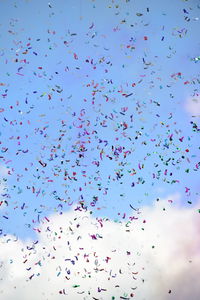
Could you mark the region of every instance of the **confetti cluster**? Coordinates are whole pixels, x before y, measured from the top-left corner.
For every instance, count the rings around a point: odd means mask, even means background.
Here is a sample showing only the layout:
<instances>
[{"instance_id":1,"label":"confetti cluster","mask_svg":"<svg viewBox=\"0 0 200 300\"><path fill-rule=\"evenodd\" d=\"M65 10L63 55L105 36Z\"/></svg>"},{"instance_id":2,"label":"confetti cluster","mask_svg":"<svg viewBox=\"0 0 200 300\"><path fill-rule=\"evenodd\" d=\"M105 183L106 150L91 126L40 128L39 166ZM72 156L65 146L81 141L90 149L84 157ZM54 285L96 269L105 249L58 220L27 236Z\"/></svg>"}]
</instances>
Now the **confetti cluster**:
<instances>
[{"instance_id":1,"label":"confetti cluster","mask_svg":"<svg viewBox=\"0 0 200 300\"><path fill-rule=\"evenodd\" d=\"M11 235L22 238L36 237L41 234L40 224L48 223L50 215L55 214L61 219L69 209L81 215L87 213L92 216L99 226L98 234L88 232L91 223L83 227L89 244L100 243L102 223L111 220L128 228L130 224L140 221L140 208L158 201L168 194L180 193L183 206L191 207L197 203L199 192L198 177L200 166L199 154L200 78L198 71L200 58L198 50L199 8L196 1L175 1L174 8L166 3L162 4L155 0L151 3L127 0L113 1L63 1L49 2L45 1L7 2L0 4L2 14L8 15L9 19L2 18L0 60L1 71L0 88L1 101L0 106L0 157L1 161L0 180L0 233L3 243L8 243ZM112 271L100 267L102 260L106 266L115 254L114 250L105 255L103 249L99 249L98 260L94 250L91 259L81 247L81 234L77 217L67 229L59 228L56 233L46 228L48 239L60 239L67 234L66 249L70 248L70 235L74 234L78 242L77 251L63 261L56 267L57 277L64 272L66 280L70 282L67 264L74 268L78 276L91 277L95 269L88 270L75 267L80 255L82 260L90 260L103 272L97 273L110 280L118 273L120 268L114 265ZM29 280L34 280L43 265L40 256L45 257L45 265L54 258L56 262L60 259L53 253L58 249L44 250L34 243L23 251L26 261L35 254L39 260L30 267L25 267ZM126 266L125 272L134 277L137 273L128 248L126 254L121 254ZM120 299L128 299L135 296L134 283L132 291L121 293ZM84 292L78 283L74 283L73 289ZM59 295L65 295L65 288L60 288ZM174 199L169 198L166 203L174 205ZM119 299L113 296L108 299Z\"/></svg>"}]
</instances>

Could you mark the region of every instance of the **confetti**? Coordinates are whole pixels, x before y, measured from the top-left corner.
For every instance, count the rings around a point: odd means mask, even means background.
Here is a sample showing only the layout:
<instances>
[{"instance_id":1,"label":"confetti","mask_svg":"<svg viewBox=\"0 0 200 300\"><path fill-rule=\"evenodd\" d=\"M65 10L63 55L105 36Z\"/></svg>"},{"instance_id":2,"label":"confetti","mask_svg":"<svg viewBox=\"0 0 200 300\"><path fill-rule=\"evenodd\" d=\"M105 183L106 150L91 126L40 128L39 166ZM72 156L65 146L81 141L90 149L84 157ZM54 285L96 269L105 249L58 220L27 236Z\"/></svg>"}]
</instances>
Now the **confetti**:
<instances>
[{"instance_id":1,"label":"confetti","mask_svg":"<svg viewBox=\"0 0 200 300\"><path fill-rule=\"evenodd\" d=\"M199 28L199 6L189 1L175 1L172 7L166 5L161 7L153 0L148 7L141 5L140 0L100 1L69 1L63 3L62 7L55 3L48 2L42 7L38 1L19 4L3 1L0 5L0 10L6 14L6 21L2 19L0 56L1 72L0 92L1 97L0 160L0 248L2 273L0 291L2 299L19 298L56 299L65 295L70 299L136 299L147 298L151 299L171 297L196 299L196 283L190 278L198 277L199 260L196 248L199 240L197 235L199 207L199 149L200 83L198 63L200 59L197 35ZM177 258L181 262L175 266L169 279L165 269ZM183 281L183 269L189 274L184 289L178 289L178 282ZM185 257L193 261L194 277Z\"/></svg>"}]
</instances>

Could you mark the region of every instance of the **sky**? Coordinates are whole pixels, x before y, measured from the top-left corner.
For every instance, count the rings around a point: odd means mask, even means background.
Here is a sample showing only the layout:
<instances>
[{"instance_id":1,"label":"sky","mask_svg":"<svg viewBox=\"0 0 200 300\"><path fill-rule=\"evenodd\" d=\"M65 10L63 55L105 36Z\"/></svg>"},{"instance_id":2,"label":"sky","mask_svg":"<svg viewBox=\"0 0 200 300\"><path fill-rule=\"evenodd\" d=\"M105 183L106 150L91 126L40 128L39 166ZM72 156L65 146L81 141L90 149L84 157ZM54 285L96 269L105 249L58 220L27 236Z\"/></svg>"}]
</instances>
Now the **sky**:
<instances>
[{"instance_id":1,"label":"sky","mask_svg":"<svg viewBox=\"0 0 200 300\"><path fill-rule=\"evenodd\" d=\"M37 290L37 299L112 299L198 299L199 289L196 279L199 274L199 236L198 227L200 217L199 194L200 147L199 142L200 93L199 88L200 41L198 37L200 28L200 0L159 1L155 0L96 0L14 1L0 0L0 67L1 71L0 88L0 246L0 289L3 299L26 299L32 290ZM98 253L100 260L98 264L94 253ZM66 275L70 264L70 280ZM189 274L186 281L184 277L185 272Z\"/></svg>"}]
</instances>

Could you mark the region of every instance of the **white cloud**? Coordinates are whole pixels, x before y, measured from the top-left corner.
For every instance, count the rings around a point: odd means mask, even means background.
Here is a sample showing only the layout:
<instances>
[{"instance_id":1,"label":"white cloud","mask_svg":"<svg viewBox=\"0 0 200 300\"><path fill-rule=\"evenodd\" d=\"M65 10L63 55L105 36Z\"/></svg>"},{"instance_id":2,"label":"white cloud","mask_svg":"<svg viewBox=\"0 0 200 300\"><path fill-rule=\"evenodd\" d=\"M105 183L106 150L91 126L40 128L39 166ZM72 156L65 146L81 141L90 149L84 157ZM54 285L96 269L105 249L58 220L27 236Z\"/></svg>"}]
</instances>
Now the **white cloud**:
<instances>
[{"instance_id":1,"label":"white cloud","mask_svg":"<svg viewBox=\"0 0 200 300\"><path fill-rule=\"evenodd\" d=\"M193 116L200 116L200 96L195 96L191 97L188 97L185 104L185 108L187 112Z\"/></svg>"},{"instance_id":2,"label":"white cloud","mask_svg":"<svg viewBox=\"0 0 200 300\"><path fill-rule=\"evenodd\" d=\"M166 199L156 203L154 207L145 207L140 211L133 210L134 216L138 218L130 222L117 223L112 221L106 220L99 222L88 213L84 212L71 212L65 213L61 216L53 216L49 218L49 222L45 219L39 228L38 242L28 241L24 242L8 236L1 238L0 253L0 298L5 300L60 299L64 298L72 300L85 299L112 299L112 295L117 299L123 298L142 300L165 300L169 299L178 300L199 299L200 257L200 215L197 209L185 209L176 207Z\"/></svg>"},{"instance_id":3,"label":"white cloud","mask_svg":"<svg viewBox=\"0 0 200 300\"><path fill-rule=\"evenodd\" d=\"M2 178L8 176L8 174L9 168L2 165L0 165L0 178Z\"/></svg>"}]
</instances>

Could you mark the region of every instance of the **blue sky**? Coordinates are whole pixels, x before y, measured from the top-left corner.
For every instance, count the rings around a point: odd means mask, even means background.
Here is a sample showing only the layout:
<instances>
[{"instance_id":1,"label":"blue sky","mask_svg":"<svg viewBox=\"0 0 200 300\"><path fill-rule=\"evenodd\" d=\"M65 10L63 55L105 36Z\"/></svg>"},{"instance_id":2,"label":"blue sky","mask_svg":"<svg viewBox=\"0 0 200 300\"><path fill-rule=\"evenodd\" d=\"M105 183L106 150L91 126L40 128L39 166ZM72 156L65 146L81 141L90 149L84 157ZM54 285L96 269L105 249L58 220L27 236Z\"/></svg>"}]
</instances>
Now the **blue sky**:
<instances>
[{"instance_id":1,"label":"blue sky","mask_svg":"<svg viewBox=\"0 0 200 300\"><path fill-rule=\"evenodd\" d=\"M80 200L96 216L103 216L115 220L132 211L131 206L137 208L146 205L150 206L158 199L176 193L181 195L181 206L188 207L195 205L199 195L199 151L198 132L191 123L198 125L198 117L192 116L184 106L188 98L199 96L199 62L193 60L200 55L199 32L199 1L88 1L39 1L0 1L1 20L0 24L1 112L1 183L2 187L1 196L3 203L0 212L0 226L2 234L15 234L23 239L35 236L34 230L43 218L56 212L59 214L70 209L72 204L79 207Z\"/></svg>"}]
</instances>

